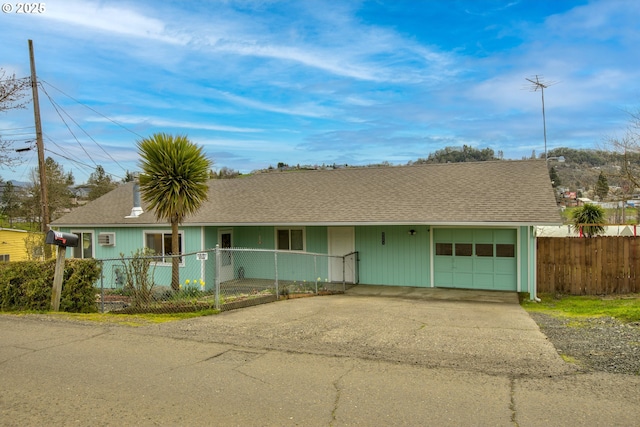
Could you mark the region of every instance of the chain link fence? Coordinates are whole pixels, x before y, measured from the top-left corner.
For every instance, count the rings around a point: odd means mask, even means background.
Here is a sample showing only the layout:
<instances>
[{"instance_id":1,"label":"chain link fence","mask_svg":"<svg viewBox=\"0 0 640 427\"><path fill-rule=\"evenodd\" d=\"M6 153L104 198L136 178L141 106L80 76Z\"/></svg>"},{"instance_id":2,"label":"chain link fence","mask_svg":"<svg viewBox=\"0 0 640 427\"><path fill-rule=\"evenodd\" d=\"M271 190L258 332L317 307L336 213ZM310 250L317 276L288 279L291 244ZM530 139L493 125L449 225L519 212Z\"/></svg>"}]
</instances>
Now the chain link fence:
<instances>
[{"instance_id":1,"label":"chain link fence","mask_svg":"<svg viewBox=\"0 0 640 427\"><path fill-rule=\"evenodd\" d=\"M241 248L217 248L189 254L156 256L140 251L128 257L98 260L102 267L102 276L98 285L100 292L97 301L99 312L138 313L171 313L211 309L227 310L275 301L281 298L294 298L304 296L344 292L349 287L358 283L358 253L354 252L343 256L311 253ZM179 278L177 287L172 287L172 262L175 257L179 263Z\"/></svg>"}]
</instances>

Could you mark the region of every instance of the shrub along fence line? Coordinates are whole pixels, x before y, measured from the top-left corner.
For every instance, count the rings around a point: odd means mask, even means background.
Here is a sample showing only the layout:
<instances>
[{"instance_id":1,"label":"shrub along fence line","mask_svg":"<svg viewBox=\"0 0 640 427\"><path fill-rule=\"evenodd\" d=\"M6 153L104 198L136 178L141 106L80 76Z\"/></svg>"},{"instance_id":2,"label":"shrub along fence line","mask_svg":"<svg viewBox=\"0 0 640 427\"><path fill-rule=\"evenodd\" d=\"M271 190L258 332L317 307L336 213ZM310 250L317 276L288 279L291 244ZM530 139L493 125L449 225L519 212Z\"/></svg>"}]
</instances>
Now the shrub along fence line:
<instances>
[{"instance_id":1,"label":"shrub along fence line","mask_svg":"<svg viewBox=\"0 0 640 427\"><path fill-rule=\"evenodd\" d=\"M636 293L640 292L640 238L634 237L612 236L601 236L589 238L580 238L568 237L564 238L542 237L537 238L537 286L538 292L561 293L576 295L594 295Z\"/></svg>"},{"instance_id":2,"label":"shrub along fence line","mask_svg":"<svg viewBox=\"0 0 640 427\"><path fill-rule=\"evenodd\" d=\"M24 310L45 311L50 310L52 289L56 261L52 259L45 261L19 261L7 263L0 263L0 311L17 311ZM85 313L97 311L96 302L96 290L94 285L99 279L101 273L99 263L93 259L71 259L65 261L60 307L60 311Z\"/></svg>"},{"instance_id":3,"label":"shrub along fence line","mask_svg":"<svg viewBox=\"0 0 640 427\"><path fill-rule=\"evenodd\" d=\"M98 310L102 312L137 313L167 313L213 309L222 311L275 301L281 298L292 298L311 295L344 292L347 286L357 283L358 252L342 256L334 256L325 254L259 249L233 248L216 248L200 252L177 255L155 255L142 251L118 258L97 260L101 266L102 275L97 283L98 293ZM171 261L179 257L179 289L171 289Z\"/></svg>"}]
</instances>

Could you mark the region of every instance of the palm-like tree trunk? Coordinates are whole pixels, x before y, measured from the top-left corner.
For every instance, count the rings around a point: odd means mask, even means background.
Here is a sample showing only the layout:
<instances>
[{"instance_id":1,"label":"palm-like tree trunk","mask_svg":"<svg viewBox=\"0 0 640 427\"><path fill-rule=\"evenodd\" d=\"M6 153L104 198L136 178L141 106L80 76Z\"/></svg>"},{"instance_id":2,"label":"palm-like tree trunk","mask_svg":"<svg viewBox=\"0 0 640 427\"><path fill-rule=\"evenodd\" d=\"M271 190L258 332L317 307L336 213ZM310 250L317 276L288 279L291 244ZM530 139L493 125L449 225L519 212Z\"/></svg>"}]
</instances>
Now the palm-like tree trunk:
<instances>
[{"instance_id":1,"label":"palm-like tree trunk","mask_svg":"<svg viewBox=\"0 0 640 427\"><path fill-rule=\"evenodd\" d=\"M207 198L209 173L212 163L203 152L202 148L192 143L184 136L175 137L161 133L138 141L137 145L140 151L141 159L140 165L143 172L140 176L140 189L143 201L147 203L147 208L154 211L156 219L167 221L171 224L172 235L171 240L172 269L171 280L171 286L174 291L178 291L180 287L179 267L181 251L178 227L186 217L196 212Z\"/></svg>"},{"instance_id":2,"label":"palm-like tree trunk","mask_svg":"<svg viewBox=\"0 0 640 427\"><path fill-rule=\"evenodd\" d=\"M172 258L172 265L171 286L174 291L178 291L180 283L179 270L179 263L180 259L176 255L180 254L179 238L178 223L178 219L174 217L171 221L172 237L172 255L174 255Z\"/></svg>"}]
</instances>

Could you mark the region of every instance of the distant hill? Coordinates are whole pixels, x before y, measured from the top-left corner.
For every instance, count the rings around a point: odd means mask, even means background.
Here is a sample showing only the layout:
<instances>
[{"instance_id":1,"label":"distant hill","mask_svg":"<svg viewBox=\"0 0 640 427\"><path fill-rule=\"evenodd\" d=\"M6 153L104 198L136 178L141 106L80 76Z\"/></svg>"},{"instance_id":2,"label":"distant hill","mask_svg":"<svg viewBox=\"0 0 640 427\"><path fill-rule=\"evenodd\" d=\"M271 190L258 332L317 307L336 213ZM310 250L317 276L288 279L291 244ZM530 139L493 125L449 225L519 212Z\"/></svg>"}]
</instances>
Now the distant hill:
<instances>
[{"instance_id":1,"label":"distant hill","mask_svg":"<svg viewBox=\"0 0 640 427\"><path fill-rule=\"evenodd\" d=\"M614 199L617 192L620 197L638 195L640 198L640 189L635 189L623 175L624 155L604 150L580 149L561 147L550 150L547 154L549 169L554 168L560 181L558 187L564 190L576 192L585 197L591 197L600 173L605 174ZM464 145L460 147L449 146L431 153L427 157L408 162L408 164L424 164L493 161L503 160L504 156L502 150L495 153L493 149L489 148L480 149ZM341 165L302 165L290 166L283 162L278 163L277 168L271 166L265 169L252 171L252 174L260 173L281 172L315 169L336 169L356 167L393 167L387 160L377 163L363 166ZM634 175L640 179L640 153L633 153L627 155L627 160ZM544 154L539 154L538 159L544 159Z\"/></svg>"},{"instance_id":2,"label":"distant hill","mask_svg":"<svg viewBox=\"0 0 640 427\"><path fill-rule=\"evenodd\" d=\"M573 191L580 191L584 193L594 189L601 171L606 176L609 186L614 192L638 193L623 175L624 156L618 153L601 150L575 149L562 147L548 151L549 167L555 169L560 180L560 187ZM633 153L627 155L627 160L634 175L640 177L640 154ZM564 162L557 161L560 157L564 158Z\"/></svg>"}]
</instances>

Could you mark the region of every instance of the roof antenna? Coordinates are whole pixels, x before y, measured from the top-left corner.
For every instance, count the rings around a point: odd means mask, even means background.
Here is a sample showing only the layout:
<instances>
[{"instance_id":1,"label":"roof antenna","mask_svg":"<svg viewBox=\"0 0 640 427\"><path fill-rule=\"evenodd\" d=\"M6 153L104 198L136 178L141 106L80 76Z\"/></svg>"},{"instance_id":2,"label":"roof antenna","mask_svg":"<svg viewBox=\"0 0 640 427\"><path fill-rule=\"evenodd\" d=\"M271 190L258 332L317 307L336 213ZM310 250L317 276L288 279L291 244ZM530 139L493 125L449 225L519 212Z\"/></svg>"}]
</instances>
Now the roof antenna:
<instances>
[{"instance_id":1,"label":"roof antenna","mask_svg":"<svg viewBox=\"0 0 640 427\"><path fill-rule=\"evenodd\" d=\"M544 90L550 86L555 84L558 82L542 82L542 76L535 75L535 80L528 78L524 78L532 84L529 87L530 91L534 92L540 89L542 97L542 110L543 122L544 142L544 146L545 162L547 162L547 149L546 126L545 108L544 95Z\"/></svg>"}]
</instances>

